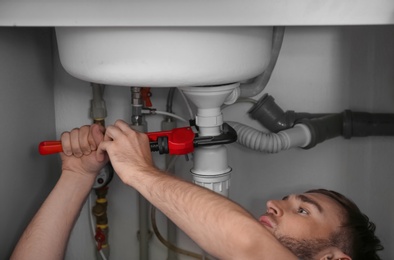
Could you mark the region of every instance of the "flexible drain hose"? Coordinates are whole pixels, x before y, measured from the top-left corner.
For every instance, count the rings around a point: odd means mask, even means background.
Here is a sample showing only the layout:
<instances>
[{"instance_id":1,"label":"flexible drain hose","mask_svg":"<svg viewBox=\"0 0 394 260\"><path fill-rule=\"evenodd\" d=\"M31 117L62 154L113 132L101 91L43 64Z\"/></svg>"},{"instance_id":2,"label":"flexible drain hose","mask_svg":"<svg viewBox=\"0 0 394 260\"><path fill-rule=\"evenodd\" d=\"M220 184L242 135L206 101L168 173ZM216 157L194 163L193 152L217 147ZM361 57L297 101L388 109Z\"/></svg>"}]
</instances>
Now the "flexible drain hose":
<instances>
[{"instance_id":1,"label":"flexible drain hose","mask_svg":"<svg viewBox=\"0 0 394 260\"><path fill-rule=\"evenodd\" d=\"M277 153L281 151L296 147L304 147L309 144L311 139L311 135L309 130L306 126L302 124L298 124L293 128L282 131L278 133L265 133L240 123L236 122L227 122L230 126L234 128L237 133L238 137L237 142L242 145L250 149L255 150L260 152L273 153Z\"/></svg>"}]
</instances>

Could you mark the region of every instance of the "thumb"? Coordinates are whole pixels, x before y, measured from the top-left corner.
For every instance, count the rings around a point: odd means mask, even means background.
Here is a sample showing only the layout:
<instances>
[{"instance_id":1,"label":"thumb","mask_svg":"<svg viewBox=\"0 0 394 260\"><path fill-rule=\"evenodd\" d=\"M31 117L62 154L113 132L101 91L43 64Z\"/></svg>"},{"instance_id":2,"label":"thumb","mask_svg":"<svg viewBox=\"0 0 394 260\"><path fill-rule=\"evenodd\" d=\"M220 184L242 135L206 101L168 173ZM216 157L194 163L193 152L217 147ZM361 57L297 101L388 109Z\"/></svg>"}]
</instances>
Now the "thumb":
<instances>
[{"instance_id":1,"label":"thumb","mask_svg":"<svg viewBox=\"0 0 394 260\"><path fill-rule=\"evenodd\" d=\"M101 142L102 142L104 138L104 134L105 130L104 126L96 124L93 124L91 127L91 134L95 143L96 147L98 147Z\"/></svg>"},{"instance_id":2,"label":"thumb","mask_svg":"<svg viewBox=\"0 0 394 260\"><path fill-rule=\"evenodd\" d=\"M93 124L91 128L91 133L95 143L97 149L96 150L96 160L99 162L103 162L106 160L108 160L106 152L106 149L101 148L104 146L102 144L104 139L105 127L101 125L95 124Z\"/></svg>"},{"instance_id":3,"label":"thumb","mask_svg":"<svg viewBox=\"0 0 394 260\"><path fill-rule=\"evenodd\" d=\"M107 152L107 146L109 145L108 141L102 141L99 145L96 152L96 159L98 162L102 162L109 159Z\"/></svg>"}]
</instances>

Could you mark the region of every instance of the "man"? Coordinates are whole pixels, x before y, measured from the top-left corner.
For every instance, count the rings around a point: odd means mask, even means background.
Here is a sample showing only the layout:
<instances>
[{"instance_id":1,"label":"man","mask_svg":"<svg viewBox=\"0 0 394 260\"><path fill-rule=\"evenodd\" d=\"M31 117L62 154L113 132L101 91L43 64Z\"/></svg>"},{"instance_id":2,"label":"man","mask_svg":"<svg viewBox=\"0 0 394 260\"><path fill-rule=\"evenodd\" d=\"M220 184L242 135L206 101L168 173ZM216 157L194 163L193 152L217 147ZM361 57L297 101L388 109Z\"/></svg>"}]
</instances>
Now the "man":
<instances>
[{"instance_id":1,"label":"man","mask_svg":"<svg viewBox=\"0 0 394 260\"><path fill-rule=\"evenodd\" d=\"M241 207L224 197L206 189L166 174L153 166L148 138L145 134L132 131L124 121L118 121L112 126L107 127L104 135L104 129L96 125L82 127L63 134L62 175L52 192L25 231L16 247L11 259L62 259L72 227L100 169L110 159L115 171L124 183L134 188L166 215L207 252L220 259L276 259L297 260L301 258L305 260L312 259L324 260L333 259L353 260L364 259L379 259L375 251L382 249L379 241L374 235L374 227L355 205L338 193L322 190L317 190L302 194L288 196L281 200L267 202L267 212L257 221Z\"/></svg>"}]
</instances>

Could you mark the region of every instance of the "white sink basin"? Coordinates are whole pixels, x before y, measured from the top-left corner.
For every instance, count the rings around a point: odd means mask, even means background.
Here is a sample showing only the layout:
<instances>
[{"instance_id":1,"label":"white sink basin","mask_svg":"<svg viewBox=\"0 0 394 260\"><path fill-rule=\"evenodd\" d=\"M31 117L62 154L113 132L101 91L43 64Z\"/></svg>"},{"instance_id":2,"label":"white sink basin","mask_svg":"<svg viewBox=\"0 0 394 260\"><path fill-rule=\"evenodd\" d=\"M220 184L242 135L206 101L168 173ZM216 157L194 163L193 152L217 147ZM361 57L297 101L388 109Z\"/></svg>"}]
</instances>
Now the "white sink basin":
<instances>
[{"instance_id":1,"label":"white sink basin","mask_svg":"<svg viewBox=\"0 0 394 260\"><path fill-rule=\"evenodd\" d=\"M254 77L263 72L270 59L272 27L57 27L56 33L61 63L67 72L75 77L86 81L110 85L163 87L176 86L194 86L217 85L238 82Z\"/></svg>"}]
</instances>

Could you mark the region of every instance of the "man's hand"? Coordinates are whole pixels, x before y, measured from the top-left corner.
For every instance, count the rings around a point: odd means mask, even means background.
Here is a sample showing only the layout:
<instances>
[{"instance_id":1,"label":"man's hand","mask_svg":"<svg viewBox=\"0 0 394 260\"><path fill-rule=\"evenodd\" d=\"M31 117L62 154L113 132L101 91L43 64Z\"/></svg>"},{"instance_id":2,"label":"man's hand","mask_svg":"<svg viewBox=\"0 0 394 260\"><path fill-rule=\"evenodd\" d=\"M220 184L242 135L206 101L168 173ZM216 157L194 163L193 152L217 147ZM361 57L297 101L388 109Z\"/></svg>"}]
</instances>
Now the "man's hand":
<instances>
[{"instance_id":1,"label":"man's hand","mask_svg":"<svg viewBox=\"0 0 394 260\"><path fill-rule=\"evenodd\" d=\"M76 128L69 132L64 132L61 137L63 152L61 155L62 163L62 170L82 174L97 174L100 170L108 161L107 156L102 156L100 162L96 158L96 151L99 145L104 138L104 127L96 124L89 126L83 126L80 128Z\"/></svg>"},{"instance_id":2,"label":"man's hand","mask_svg":"<svg viewBox=\"0 0 394 260\"><path fill-rule=\"evenodd\" d=\"M100 143L97 153L98 162L104 160L107 153L115 170L124 183L129 183L126 178L130 177L130 173L145 171L151 169L153 165L152 157L149 144L149 140L146 134L137 132L131 129L127 123L121 120L117 120L113 126L108 126L104 137L104 141Z\"/></svg>"}]
</instances>

